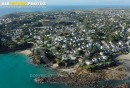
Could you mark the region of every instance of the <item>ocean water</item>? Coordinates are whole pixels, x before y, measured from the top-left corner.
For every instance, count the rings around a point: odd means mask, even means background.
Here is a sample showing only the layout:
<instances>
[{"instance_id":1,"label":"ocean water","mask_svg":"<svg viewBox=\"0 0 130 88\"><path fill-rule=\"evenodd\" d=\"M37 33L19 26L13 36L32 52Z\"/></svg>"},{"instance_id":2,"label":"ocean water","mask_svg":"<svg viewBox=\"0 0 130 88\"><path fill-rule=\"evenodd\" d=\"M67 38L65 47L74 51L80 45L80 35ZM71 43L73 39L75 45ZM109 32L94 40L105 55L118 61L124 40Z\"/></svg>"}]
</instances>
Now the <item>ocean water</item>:
<instances>
[{"instance_id":1,"label":"ocean water","mask_svg":"<svg viewBox=\"0 0 130 88\"><path fill-rule=\"evenodd\" d=\"M34 8L28 7L4 7L0 6L0 16L1 16L12 13L19 12L45 12L49 11L64 10L92 10L102 8L130 8L130 6L121 6L115 5L117 6L112 5L108 5L94 6L89 5L88 7L88 5L84 6L79 6L81 5L75 6L76 5L72 6L47 6L49 5L42 7L43 8L37 7L32 7Z\"/></svg>"},{"instance_id":2,"label":"ocean water","mask_svg":"<svg viewBox=\"0 0 130 88\"><path fill-rule=\"evenodd\" d=\"M40 85L35 83L33 79L37 76L40 75L44 76L57 75L57 74L58 73L53 70L49 68L45 68L40 66L35 66L31 64L28 63L29 58L27 56L20 54L0 54L0 88L69 88L62 84L48 84L50 83L40 84Z\"/></svg>"}]
</instances>

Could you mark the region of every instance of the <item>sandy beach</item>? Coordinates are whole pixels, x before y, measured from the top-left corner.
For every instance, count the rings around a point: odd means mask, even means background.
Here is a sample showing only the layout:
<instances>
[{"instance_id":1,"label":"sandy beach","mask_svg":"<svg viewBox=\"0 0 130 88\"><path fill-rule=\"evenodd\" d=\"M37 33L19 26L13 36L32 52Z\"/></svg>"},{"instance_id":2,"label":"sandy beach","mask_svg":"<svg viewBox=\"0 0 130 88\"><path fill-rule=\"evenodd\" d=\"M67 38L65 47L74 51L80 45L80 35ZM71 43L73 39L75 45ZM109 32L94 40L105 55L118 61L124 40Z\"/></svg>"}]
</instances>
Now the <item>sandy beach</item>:
<instances>
[{"instance_id":1,"label":"sandy beach","mask_svg":"<svg viewBox=\"0 0 130 88\"><path fill-rule=\"evenodd\" d=\"M117 59L122 60L130 60L130 53L125 55L119 55L121 56L117 57Z\"/></svg>"},{"instance_id":2,"label":"sandy beach","mask_svg":"<svg viewBox=\"0 0 130 88\"><path fill-rule=\"evenodd\" d=\"M31 50L28 49L28 50L19 51L19 53L29 56L33 54Z\"/></svg>"},{"instance_id":3,"label":"sandy beach","mask_svg":"<svg viewBox=\"0 0 130 88\"><path fill-rule=\"evenodd\" d=\"M118 57L117 58L126 68L128 78L129 76L130 78L130 52L129 54L123 55L121 55Z\"/></svg>"},{"instance_id":4,"label":"sandy beach","mask_svg":"<svg viewBox=\"0 0 130 88\"><path fill-rule=\"evenodd\" d=\"M59 71L64 72L71 73L75 73L76 71L76 69L72 68L61 68L63 69L59 69Z\"/></svg>"}]
</instances>

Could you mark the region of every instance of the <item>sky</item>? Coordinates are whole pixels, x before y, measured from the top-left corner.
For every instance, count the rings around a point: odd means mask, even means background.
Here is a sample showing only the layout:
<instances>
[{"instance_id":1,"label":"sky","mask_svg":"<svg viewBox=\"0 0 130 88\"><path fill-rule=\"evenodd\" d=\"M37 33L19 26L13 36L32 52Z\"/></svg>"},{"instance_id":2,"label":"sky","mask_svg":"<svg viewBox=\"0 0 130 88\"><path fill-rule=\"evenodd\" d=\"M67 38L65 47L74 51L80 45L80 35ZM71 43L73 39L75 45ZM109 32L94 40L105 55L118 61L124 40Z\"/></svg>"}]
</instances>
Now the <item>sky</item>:
<instances>
[{"instance_id":1,"label":"sky","mask_svg":"<svg viewBox=\"0 0 130 88\"><path fill-rule=\"evenodd\" d=\"M130 0L44 0L46 1L48 5L54 5L52 4L59 5L130 5Z\"/></svg>"},{"instance_id":2,"label":"sky","mask_svg":"<svg viewBox=\"0 0 130 88\"><path fill-rule=\"evenodd\" d=\"M130 5L130 0L0 0L0 2L11 1L21 1L36 2L42 2L43 1L47 3L47 5Z\"/></svg>"}]
</instances>

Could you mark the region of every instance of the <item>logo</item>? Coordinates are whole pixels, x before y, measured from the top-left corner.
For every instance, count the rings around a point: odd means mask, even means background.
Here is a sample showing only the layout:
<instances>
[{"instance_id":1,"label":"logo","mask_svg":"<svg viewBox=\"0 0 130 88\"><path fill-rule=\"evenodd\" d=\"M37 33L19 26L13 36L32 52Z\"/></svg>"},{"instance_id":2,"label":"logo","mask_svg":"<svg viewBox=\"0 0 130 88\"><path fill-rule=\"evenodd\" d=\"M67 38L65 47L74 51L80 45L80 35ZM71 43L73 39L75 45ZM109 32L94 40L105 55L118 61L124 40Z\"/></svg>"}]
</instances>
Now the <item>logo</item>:
<instances>
[{"instance_id":1,"label":"logo","mask_svg":"<svg viewBox=\"0 0 130 88\"><path fill-rule=\"evenodd\" d=\"M45 6L46 4L46 2L2 2L1 1L0 6L18 6L22 7L27 6Z\"/></svg>"}]
</instances>

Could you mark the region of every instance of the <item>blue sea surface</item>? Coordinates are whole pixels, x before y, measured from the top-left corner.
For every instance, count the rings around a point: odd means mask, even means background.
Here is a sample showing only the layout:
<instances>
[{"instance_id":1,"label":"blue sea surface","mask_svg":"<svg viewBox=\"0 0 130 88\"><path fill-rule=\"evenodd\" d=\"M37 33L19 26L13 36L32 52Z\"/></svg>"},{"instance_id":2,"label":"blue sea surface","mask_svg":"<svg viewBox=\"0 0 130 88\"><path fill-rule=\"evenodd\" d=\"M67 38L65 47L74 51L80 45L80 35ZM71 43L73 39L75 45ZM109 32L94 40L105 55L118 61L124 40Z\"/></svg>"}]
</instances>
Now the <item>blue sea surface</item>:
<instances>
[{"instance_id":1,"label":"blue sea surface","mask_svg":"<svg viewBox=\"0 0 130 88\"><path fill-rule=\"evenodd\" d=\"M57 74L58 73L53 70L49 68L47 68L40 66L35 66L31 64L29 64L28 60L30 59L26 56L21 54L0 54L0 88L69 88L62 84L51 84L47 83L43 84L36 84L33 79L38 76L42 75L44 78L44 76L57 75Z\"/></svg>"},{"instance_id":2,"label":"blue sea surface","mask_svg":"<svg viewBox=\"0 0 130 88\"><path fill-rule=\"evenodd\" d=\"M103 8L130 8L130 6L124 6L112 5L108 5L94 6L89 5L91 6L88 5L84 6L77 5L76 7L76 5L72 6L74 5L70 6L48 6L48 5L41 8L42 7L4 7L0 6L0 16L1 16L12 13L19 12L45 12L49 11L64 10L91 10Z\"/></svg>"}]
</instances>

